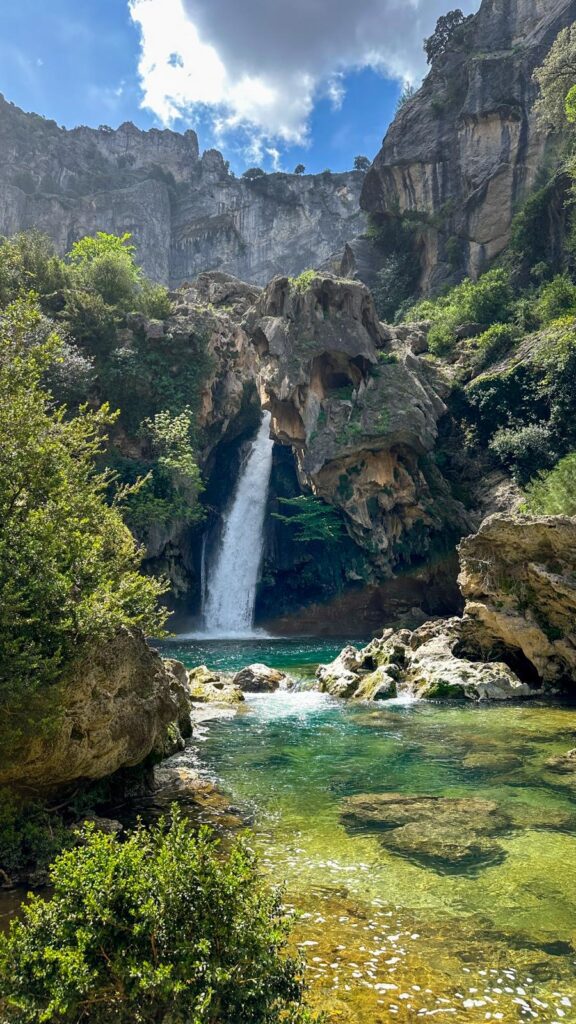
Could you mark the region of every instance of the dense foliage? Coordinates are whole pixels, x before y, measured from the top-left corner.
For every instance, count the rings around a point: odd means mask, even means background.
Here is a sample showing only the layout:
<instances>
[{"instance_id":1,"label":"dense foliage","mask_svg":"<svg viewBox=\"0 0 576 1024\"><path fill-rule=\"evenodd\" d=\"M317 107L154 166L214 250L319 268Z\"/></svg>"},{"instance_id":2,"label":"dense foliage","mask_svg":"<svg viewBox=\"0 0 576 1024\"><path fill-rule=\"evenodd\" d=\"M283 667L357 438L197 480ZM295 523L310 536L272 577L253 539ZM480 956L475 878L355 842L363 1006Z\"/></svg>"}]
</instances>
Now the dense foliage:
<instances>
[{"instance_id":1,"label":"dense foliage","mask_svg":"<svg viewBox=\"0 0 576 1024\"><path fill-rule=\"evenodd\" d=\"M161 627L163 617L155 611L162 585L138 572L141 556L118 508L104 500L111 481L108 474L95 471L95 461L103 451L105 432L115 420L106 404L94 412L83 406L76 416L67 417L63 407L56 406L44 381L45 372L59 361L63 349L58 335L49 329L32 300L20 299L0 313L0 727L2 755L10 753L6 730L15 742L21 717L31 715L31 699L55 683L82 641L109 638L120 628L139 626L153 633Z\"/></svg>"},{"instance_id":2,"label":"dense foliage","mask_svg":"<svg viewBox=\"0 0 576 1024\"><path fill-rule=\"evenodd\" d=\"M225 857L205 829L196 837L176 813L170 827L137 830L126 842L88 830L83 845L58 857L51 871L52 898L31 897L22 917L0 941L0 1011L5 1024L81 1024L135 1024L152 1022L178 1024L295 1024L310 1019L303 1007L302 963L286 951L287 929L279 894L268 889L245 842L236 842Z\"/></svg>"},{"instance_id":3,"label":"dense foliage","mask_svg":"<svg viewBox=\"0 0 576 1024\"><path fill-rule=\"evenodd\" d=\"M74 409L87 400L93 407L106 402L120 414L112 424L104 462L113 466L123 483L132 484L140 477L147 477L145 485L128 499L127 514L132 529L143 542L156 525L169 532L175 524L197 521L202 516L198 498L202 486L194 452L198 444L197 409L210 362L206 352L206 322L199 313L197 335L174 342L160 330L152 338L146 334L145 319L162 320L170 314L170 304L167 290L146 280L135 261L135 252L128 235L118 237L101 232L75 242L67 259L59 259L48 239L37 233L22 234L10 239L0 239L0 307L33 290L42 311L57 323L61 338L60 357L46 369L47 380L57 400ZM178 468L172 458L169 465L148 425L158 417L169 416L179 431L180 459Z\"/></svg>"},{"instance_id":4,"label":"dense foliage","mask_svg":"<svg viewBox=\"0 0 576 1024\"><path fill-rule=\"evenodd\" d=\"M576 516L576 452L572 452L559 461L557 465L550 472L541 474L528 486L525 506L525 510L536 515L561 515Z\"/></svg>"},{"instance_id":5,"label":"dense foliage","mask_svg":"<svg viewBox=\"0 0 576 1024\"><path fill-rule=\"evenodd\" d=\"M428 63L432 64L445 54L459 37L459 32L468 20L460 9L455 9L442 16L438 19L434 33L423 41Z\"/></svg>"}]
</instances>

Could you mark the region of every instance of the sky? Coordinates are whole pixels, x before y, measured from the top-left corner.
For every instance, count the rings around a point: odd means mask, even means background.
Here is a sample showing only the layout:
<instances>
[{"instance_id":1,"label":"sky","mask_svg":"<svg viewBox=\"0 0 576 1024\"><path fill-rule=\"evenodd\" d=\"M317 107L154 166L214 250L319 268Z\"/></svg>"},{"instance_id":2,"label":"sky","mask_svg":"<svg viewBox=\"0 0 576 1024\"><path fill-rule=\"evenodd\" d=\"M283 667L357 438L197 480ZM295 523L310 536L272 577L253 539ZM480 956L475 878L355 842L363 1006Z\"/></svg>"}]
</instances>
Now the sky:
<instances>
[{"instance_id":1,"label":"sky","mask_svg":"<svg viewBox=\"0 0 576 1024\"><path fill-rule=\"evenodd\" d=\"M375 156L405 82L418 84L427 69L421 40L433 31L437 17L451 7L447 0L211 0L0 0L2 31L0 39L0 90L8 100L68 127L105 124L115 127L127 119L142 127L196 128L201 149L216 147L222 151L237 174L249 166L291 171L300 162L308 172L349 170L356 155ZM466 14L476 10L480 0L465 0L459 4Z\"/></svg>"}]
</instances>

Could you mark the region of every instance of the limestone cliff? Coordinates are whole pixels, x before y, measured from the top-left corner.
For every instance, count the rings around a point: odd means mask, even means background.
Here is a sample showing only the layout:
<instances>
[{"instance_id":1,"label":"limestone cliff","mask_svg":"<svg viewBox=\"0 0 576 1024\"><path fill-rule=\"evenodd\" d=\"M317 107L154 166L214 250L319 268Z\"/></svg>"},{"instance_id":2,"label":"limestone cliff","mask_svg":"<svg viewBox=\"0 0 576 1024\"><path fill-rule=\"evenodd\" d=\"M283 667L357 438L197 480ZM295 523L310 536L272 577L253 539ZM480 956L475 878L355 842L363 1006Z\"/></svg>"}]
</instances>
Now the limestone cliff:
<instances>
[{"instance_id":1,"label":"limestone cliff","mask_svg":"<svg viewBox=\"0 0 576 1024\"><path fill-rule=\"evenodd\" d=\"M358 205L364 175L358 172L312 175L267 174L252 181L234 178L220 153L212 149L200 156L195 132L141 131L129 122L114 130L106 127L66 130L40 116L24 112L0 97L0 234L10 235L33 227L51 236L60 252L66 251L77 238L101 230L117 233L131 232L146 274L155 280L175 287L208 269L221 270L262 285L278 273L297 273L320 262L362 230L366 220Z\"/></svg>"},{"instance_id":2,"label":"limestone cliff","mask_svg":"<svg viewBox=\"0 0 576 1024\"><path fill-rule=\"evenodd\" d=\"M532 110L537 91L531 74L540 65L559 31L576 19L576 0L484 0L478 14L467 22L460 41L437 60L419 92L400 109L365 180L361 201L364 210L386 217L407 214L417 227L416 236L421 258L423 290L433 290L456 274L478 275L507 245L513 212L535 182L547 148L547 138L537 124Z\"/></svg>"}]
</instances>

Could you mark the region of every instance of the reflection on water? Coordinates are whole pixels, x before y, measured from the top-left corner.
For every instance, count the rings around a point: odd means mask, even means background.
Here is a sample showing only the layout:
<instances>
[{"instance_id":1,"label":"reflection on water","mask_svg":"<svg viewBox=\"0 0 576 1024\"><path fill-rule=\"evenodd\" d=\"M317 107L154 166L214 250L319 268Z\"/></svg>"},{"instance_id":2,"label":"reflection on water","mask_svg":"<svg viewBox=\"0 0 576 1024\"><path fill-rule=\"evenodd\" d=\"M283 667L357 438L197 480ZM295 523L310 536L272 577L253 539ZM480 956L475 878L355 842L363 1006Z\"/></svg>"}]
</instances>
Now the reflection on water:
<instances>
[{"instance_id":1,"label":"reflection on water","mask_svg":"<svg viewBox=\"0 0 576 1024\"><path fill-rule=\"evenodd\" d=\"M372 1022L420 1020L430 1016L465 1022L534 1020L566 1024L576 1020L576 793L546 769L546 759L575 745L576 711L559 707L517 706L345 705L315 692L248 697L248 713L209 724L199 751L208 774L221 779L234 798L255 813L255 841L272 876L287 885L287 902L301 913L295 934L308 956L315 1000L330 1010L332 1021ZM457 872L419 863L405 846L394 850L386 845L388 833L369 828L346 830L341 819L342 802L354 794L393 793L494 801L508 824L496 838L503 854L499 861L471 864Z\"/></svg>"}]
</instances>

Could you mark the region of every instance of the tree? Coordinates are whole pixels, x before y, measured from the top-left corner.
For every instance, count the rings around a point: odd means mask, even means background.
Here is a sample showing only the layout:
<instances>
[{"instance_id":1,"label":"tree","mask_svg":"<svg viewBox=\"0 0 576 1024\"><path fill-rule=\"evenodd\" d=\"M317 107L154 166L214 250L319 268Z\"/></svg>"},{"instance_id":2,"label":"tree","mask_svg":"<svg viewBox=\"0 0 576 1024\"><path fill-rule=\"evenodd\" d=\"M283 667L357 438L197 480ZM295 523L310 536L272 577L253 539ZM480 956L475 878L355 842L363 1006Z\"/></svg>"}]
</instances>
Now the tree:
<instances>
[{"instance_id":1,"label":"tree","mask_svg":"<svg viewBox=\"0 0 576 1024\"><path fill-rule=\"evenodd\" d=\"M252 167L243 172L242 178L246 180L252 181L265 176L265 172L261 168L257 167Z\"/></svg>"},{"instance_id":2,"label":"tree","mask_svg":"<svg viewBox=\"0 0 576 1024\"><path fill-rule=\"evenodd\" d=\"M423 41L428 63L432 64L446 52L458 37L458 31L468 20L460 9L456 9L442 16L438 19L434 33Z\"/></svg>"},{"instance_id":3,"label":"tree","mask_svg":"<svg viewBox=\"0 0 576 1024\"><path fill-rule=\"evenodd\" d=\"M576 82L576 25L572 24L560 32L542 65L534 73L534 78L540 90L540 95L535 107L538 118L543 125L556 131L561 131L567 127L571 116L571 91Z\"/></svg>"},{"instance_id":4,"label":"tree","mask_svg":"<svg viewBox=\"0 0 576 1024\"><path fill-rule=\"evenodd\" d=\"M305 172L305 167L302 163L298 163L300 164L297 164L294 170L294 174L299 175L303 175Z\"/></svg>"},{"instance_id":5,"label":"tree","mask_svg":"<svg viewBox=\"0 0 576 1024\"><path fill-rule=\"evenodd\" d=\"M357 155L354 160L354 170L358 171L365 172L369 169L370 165L370 160L366 156L362 155Z\"/></svg>"},{"instance_id":6,"label":"tree","mask_svg":"<svg viewBox=\"0 0 576 1024\"><path fill-rule=\"evenodd\" d=\"M294 528L296 532L295 539L300 542L321 541L334 541L340 539L343 534L343 527L341 517L335 509L316 496L310 495L301 495L294 498L284 498L280 499L282 505L290 511L288 515L273 512L273 517Z\"/></svg>"},{"instance_id":7,"label":"tree","mask_svg":"<svg viewBox=\"0 0 576 1024\"><path fill-rule=\"evenodd\" d=\"M170 1021L174 1024L294 1024L311 1020L303 1006L302 962L287 953L287 924L278 892L271 891L262 880L256 861L245 841L236 841L225 857L206 828L198 834L173 811L172 824L134 832L126 842L88 829L82 845L59 856L51 871L52 898L31 897L23 909L23 919L12 924L9 936L0 938L0 1017L5 1024L36 1024L51 1021L61 1024L159 1024Z\"/></svg>"},{"instance_id":8,"label":"tree","mask_svg":"<svg viewBox=\"0 0 576 1024\"><path fill-rule=\"evenodd\" d=\"M98 231L94 237L87 236L74 243L68 256L69 262L74 271L73 284L91 293L96 293L106 305L115 306L118 311L127 311L136 305L142 274L135 261L135 247L130 244L131 235L127 233L122 236L117 236Z\"/></svg>"},{"instance_id":9,"label":"tree","mask_svg":"<svg viewBox=\"0 0 576 1024\"><path fill-rule=\"evenodd\" d=\"M534 515L559 515L576 516L576 452L562 458L549 473L543 473L529 485L526 491L526 496L525 510Z\"/></svg>"},{"instance_id":10,"label":"tree","mask_svg":"<svg viewBox=\"0 0 576 1024\"><path fill-rule=\"evenodd\" d=\"M29 702L34 694L50 693L82 642L110 638L122 627L140 627L153 634L161 628L164 617L155 610L164 585L139 573L140 555L116 505L106 504L105 495L111 484L110 474L96 472L95 463L102 456L106 431L115 418L106 404L96 412L83 408L76 417L66 418L64 408L57 408L44 381L50 368L58 365L63 353L62 341L53 330L47 337L42 316L31 299L20 299L0 314L0 751L8 757L10 740L22 725L31 728Z\"/></svg>"},{"instance_id":11,"label":"tree","mask_svg":"<svg viewBox=\"0 0 576 1024\"><path fill-rule=\"evenodd\" d=\"M405 84L397 102L396 113L398 113L416 94L417 90L414 85L409 82Z\"/></svg>"}]
</instances>

